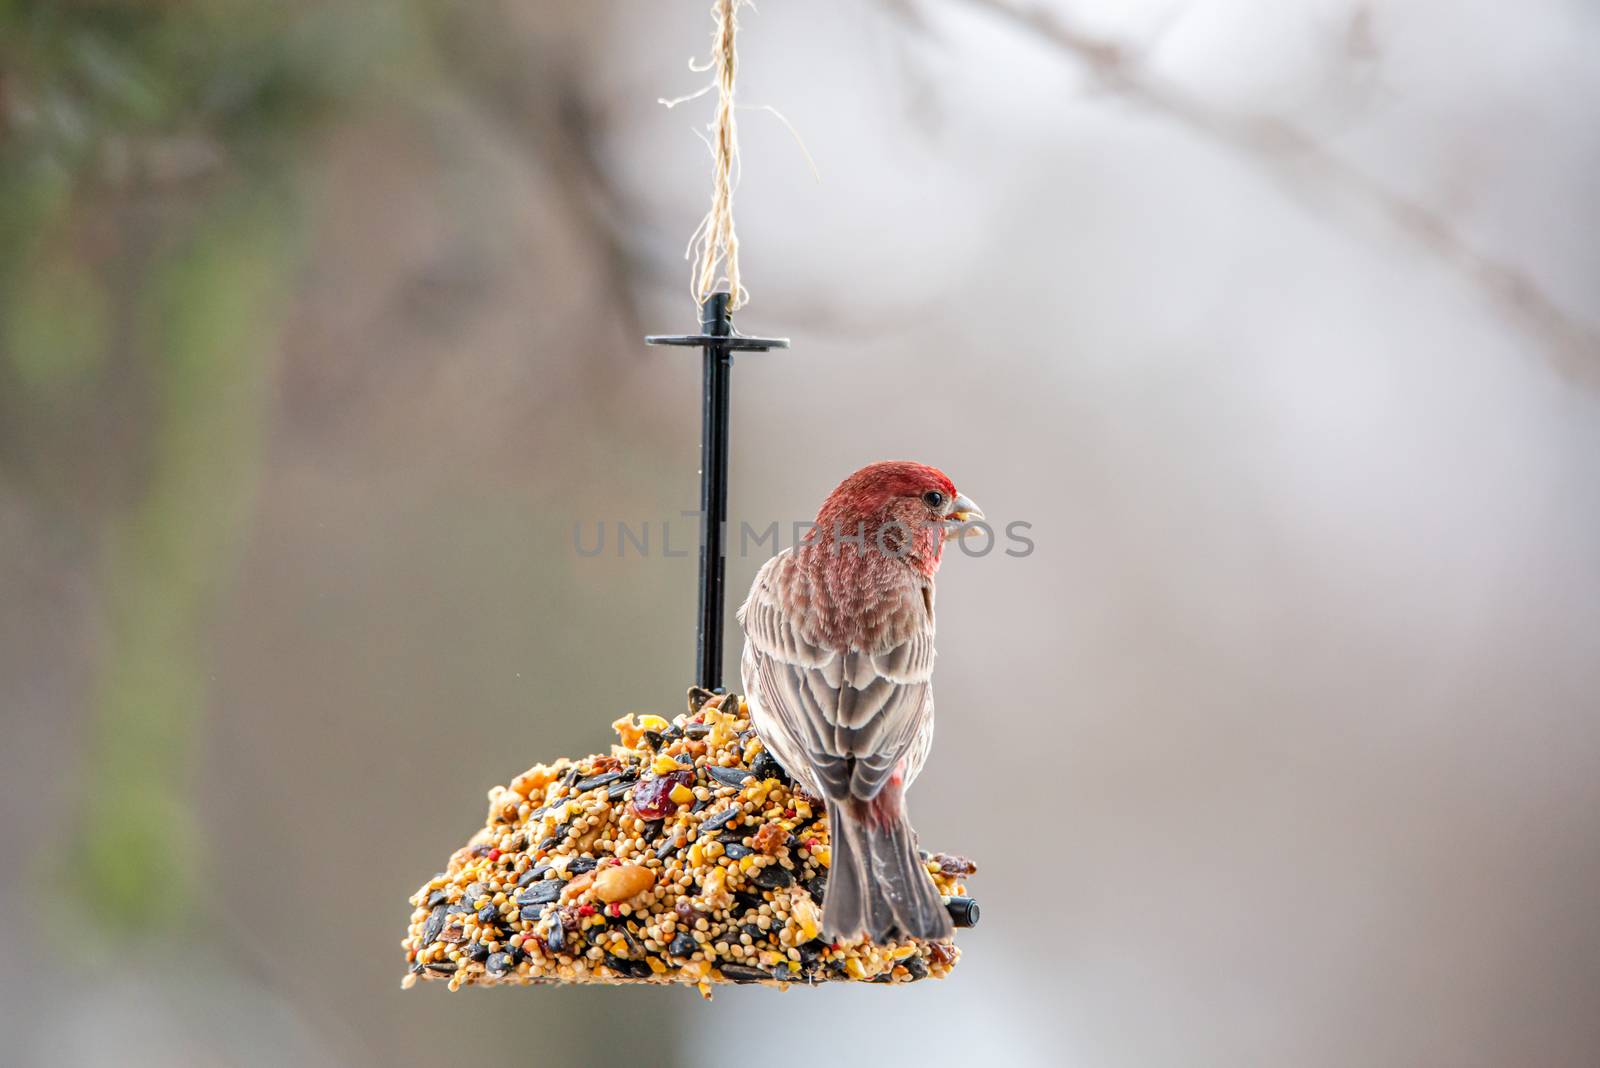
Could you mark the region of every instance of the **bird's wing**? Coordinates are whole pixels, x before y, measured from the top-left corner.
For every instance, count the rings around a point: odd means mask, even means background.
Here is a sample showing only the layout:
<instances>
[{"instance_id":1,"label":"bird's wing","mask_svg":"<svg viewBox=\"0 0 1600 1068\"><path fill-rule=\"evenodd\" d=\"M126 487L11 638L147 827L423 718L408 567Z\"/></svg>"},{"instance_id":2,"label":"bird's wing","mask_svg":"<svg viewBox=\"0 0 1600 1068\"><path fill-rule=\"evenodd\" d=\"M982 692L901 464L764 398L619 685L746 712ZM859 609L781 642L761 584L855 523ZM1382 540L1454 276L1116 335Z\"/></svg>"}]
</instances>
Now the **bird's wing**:
<instances>
[{"instance_id":1,"label":"bird's wing","mask_svg":"<svg viewBox=\"0 0 1600 1068\"><path fill-rule=\"evenodd\" d=\"M931 678L934 656L931 602L914 586L903 592L903 604L890 606L892 611L908 613L907 626L893 629L904 636L874 649L832 650L817 639L807 591L794 592L806 580L787 553L767 563L739 615L746 634L745 669L746 690L756 695L769 722L785 736L775 749L803 756L828 797L875 798L901 759L912 753L930 726L932 711Z\"/></svg>"}]
</instances>

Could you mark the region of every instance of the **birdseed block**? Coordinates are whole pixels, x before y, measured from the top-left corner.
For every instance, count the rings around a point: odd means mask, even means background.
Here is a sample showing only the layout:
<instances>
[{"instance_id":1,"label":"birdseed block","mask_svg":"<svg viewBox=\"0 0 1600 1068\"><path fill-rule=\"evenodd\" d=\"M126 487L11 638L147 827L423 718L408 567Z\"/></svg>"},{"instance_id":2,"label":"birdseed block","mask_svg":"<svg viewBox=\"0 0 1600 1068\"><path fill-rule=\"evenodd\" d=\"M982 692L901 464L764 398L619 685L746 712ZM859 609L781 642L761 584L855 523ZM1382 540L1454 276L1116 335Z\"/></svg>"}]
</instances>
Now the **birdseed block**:
<instances>
[{"instance_id":1,"label":"birdseed block","mask_svg":"<svg viewBox=\"0 0 1600 1068\"><path fill-rule=\"evenodd\" d=\"M820 936L821 906L830 862L828 821L823 804L796 787L755 735L742 698L690 690L689 710L671 722L652 714L615 721L620 741L609 754L537 765L489 793L488 823L410 898L414 909L404 947L409 970L401 984L410 988L418 978L447 981L452 991L466 985L569 983L690 983L709 997L712 983L813 984L830 981L900 983L947 976L961 954L952 942L830 942ZM932 853L925 862L958 927L974 925L978 910L962 882L976 867L963 857Z\"/></svg>"}]
</instances>

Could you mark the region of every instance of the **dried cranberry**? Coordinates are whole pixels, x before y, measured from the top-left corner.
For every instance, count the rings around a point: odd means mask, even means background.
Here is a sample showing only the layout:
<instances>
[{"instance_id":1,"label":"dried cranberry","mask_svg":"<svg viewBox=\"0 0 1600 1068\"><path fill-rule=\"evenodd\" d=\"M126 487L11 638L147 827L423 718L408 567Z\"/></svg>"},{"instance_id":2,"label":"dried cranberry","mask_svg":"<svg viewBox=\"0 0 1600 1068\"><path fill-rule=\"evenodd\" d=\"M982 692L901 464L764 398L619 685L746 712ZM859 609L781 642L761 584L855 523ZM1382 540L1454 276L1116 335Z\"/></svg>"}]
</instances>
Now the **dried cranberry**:
<instances>
[{"instance_id":1,"label":"dried cranberry","mask_svg":"<svg viewBox=\"0 0 1600 1068\"><path fill-rule=\"evenodd\" d=\"M642 781L633 788L630 806L636 815L645 820L661 819L676 811L677 805L669 796L676 785L688 786L693 780L693 770L685 769Z\"/></svg>"}]
</instances>

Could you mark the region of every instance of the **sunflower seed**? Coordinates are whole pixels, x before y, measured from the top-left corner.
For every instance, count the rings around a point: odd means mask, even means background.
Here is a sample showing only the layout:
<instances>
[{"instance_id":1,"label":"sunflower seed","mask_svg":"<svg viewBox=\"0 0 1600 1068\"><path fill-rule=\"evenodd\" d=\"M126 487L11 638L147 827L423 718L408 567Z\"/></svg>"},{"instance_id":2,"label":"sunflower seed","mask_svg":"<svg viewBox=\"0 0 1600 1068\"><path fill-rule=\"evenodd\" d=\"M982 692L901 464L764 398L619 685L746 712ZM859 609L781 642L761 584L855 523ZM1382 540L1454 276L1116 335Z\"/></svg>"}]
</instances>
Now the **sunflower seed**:
<instances>
[{"instance_id":1,"label":"sunflower seed","mask_svg":"<svg viewBox=\"0 0 1600 1068\"><path fill-rule=\"evenodd\" d=\"M795 882L793 873L779 865L774 864L757 870L751 880L754 885L767 889L774 890L790 886Z\"/></svg>"},{"instance_id":2,"label":"sunflower seed","mask_svg":"<svg viewBox=\"0 0 1600 1068\"><path fill-rule=\"evenodd\" d=\"M516 895L515 900L517 904L526 906L547 904L557 900L564 886L561 880L547 880L534 884Z\"/></svg>"},{"instance_id":3,"label":"sunflower seed","mask_svg":"<svg viewBox=\"0 0 1600 1068\"><path fill-rule=\"evenodd\" d=\"M620 974L632 978L649 978L653 973L646 962L641 960L630 960L607 954L604 959L606 965Z\"/></svg>"},{"instance_id":4,"label":"sunflower seed","mask_svg":"<svg viewBox=\"0 0 1600 1068\"><path fill-rule=\"evenodd\" d=\"M746 777L750 776L750 771L743 768L727 768L716 765L706 765L704 770L713 778L725 785L733 787L741 787Z\"/></svg>"},{"instance_id":5,"label":"sunflower seed","mask_svg":"<svg viewBox=\"0 0 1600 1068\"><path fill-rule=\"evenodd\" d=\"M573 784L573 788L576 793L580 793L613 783L622 777L622 771L612 771L580 779Z\"/></svg>"},{"instance_id":6,"label":"sunflower seed","mask_svg":"<svg viewBox=\"0 0 1600 1068\"><path fill-rule=\"evenodd\" d=\"M790 785L791 779L776 759L772 757L770 753L764 751L756 757L751 766L751 771L760 779L774 779L785 785Z\"/></svg>"},{"instance_id":7,"label":"sunflower seed","mask_svg":"<svg viewBox=\"0 0 1600 1068\"><path fill-rule=\"evenodd\" d=\"M771 974L760 968L745 965L730 963L725 963L718 965L723 977L737 983L744 983L764 981L772 978Z\"/></svg>"},{"instance_id":8,"label":"sunflower seed","mask_svg":"<svg viewBox=\"0 0 1600 1068\"><path fill-rule=\"evenodd\" d=\"M421 945L426 946L438 941L446 920L447 910L445 906L441 904L433 908L422 934Z\"/></svg>"},{"instance_id":9,"label":"sunflower seed","mask_svg":"<svg viewBox=\"0 0 1600 1068\"><path fill-rule=\"evenodd\" d=\"M736 818L742 815L743 810L738 804L734 804L701 822L700 828L703 832L720 830L736 820Z\"/></svg>"}]
</instances>

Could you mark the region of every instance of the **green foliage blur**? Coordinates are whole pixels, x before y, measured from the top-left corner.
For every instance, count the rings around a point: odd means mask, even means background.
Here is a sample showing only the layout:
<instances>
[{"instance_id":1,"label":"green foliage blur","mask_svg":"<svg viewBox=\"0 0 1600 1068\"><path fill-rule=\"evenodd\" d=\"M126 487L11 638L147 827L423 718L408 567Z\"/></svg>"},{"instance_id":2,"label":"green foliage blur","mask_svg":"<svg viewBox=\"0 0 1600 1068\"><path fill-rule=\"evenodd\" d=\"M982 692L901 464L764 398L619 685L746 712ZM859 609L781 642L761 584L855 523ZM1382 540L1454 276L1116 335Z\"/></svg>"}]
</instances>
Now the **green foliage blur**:
<instances>
[{"instance_id":1,"label":"green foliage blur","mask_svg":"<svg viewBox=\"0 0 1600 1068\"><path fill-rule=\"evenodd\" d=\"M77 843L49 862L69 869L40 874L92 897L105 935L150 933L182 914L196 870L194 817L189 792L206 692L200 657L209 617L251 509L264 431L263 405L302 222L296 155L315 143L316 124L361 93L396 91L375 72L416 70L406 59L415 11L397 3L256 3L249 0L143 3L0 0L0 446L10 476L91 536L105 595L104 640L91 692L96 716L81 780Z\"/></svg>"}]
</instances>

